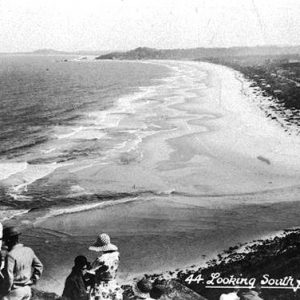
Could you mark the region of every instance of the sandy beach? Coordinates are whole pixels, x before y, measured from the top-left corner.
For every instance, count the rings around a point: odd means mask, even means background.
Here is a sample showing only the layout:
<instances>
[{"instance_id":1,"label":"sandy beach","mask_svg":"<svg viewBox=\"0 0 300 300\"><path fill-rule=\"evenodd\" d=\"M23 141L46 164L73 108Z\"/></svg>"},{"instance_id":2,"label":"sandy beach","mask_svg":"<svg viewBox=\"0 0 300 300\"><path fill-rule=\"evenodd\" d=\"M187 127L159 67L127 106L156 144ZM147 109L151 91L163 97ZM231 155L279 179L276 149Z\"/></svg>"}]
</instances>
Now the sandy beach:
<instances>
[{"instance_id":1,"label":"sandy beach","mask_svg":"<svg viewBox=\"0 0 300 300\"><path fill-rule=\"evenodd\" d=\"M30 212L17 220L29 228L23 235L23 240L34 248L46 265L45 274L39 284L40 288L61 293L64 280L72 265L73 258L79 254L86 254L91 261L97 255L86 250L99 232L110 233L113 242L119 246L121 254L120 279L127 280L138 274L165 271L201 263L230 246L281 230L299 225L300 136L287 135L278 124L266 118L253 101L250 93L244 94L242 89L248 88L246 81L242 86L240 75L228 68L207 63L167 61L154 63L164 64L173 70L173 75L160 84L147 89L143 96L128 102L127 109L111 111L111 117L122 116L114 129L139 137L124 143L104 160L91 164L87 161L57 169L46 178L49 187L70 178L74 181L73 192L77 196L123 193L127 195L121 199L83 207Z\"/></svg>"}]
</instances>

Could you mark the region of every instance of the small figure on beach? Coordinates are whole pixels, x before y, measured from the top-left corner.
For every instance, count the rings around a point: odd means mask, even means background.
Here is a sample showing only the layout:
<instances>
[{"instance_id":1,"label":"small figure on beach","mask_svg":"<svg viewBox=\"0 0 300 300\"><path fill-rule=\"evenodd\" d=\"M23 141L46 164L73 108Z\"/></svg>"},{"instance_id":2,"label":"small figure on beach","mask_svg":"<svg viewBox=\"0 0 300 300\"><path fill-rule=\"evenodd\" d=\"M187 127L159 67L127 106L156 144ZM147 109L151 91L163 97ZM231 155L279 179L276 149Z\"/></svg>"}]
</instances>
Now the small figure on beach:
<instances>
[{"instance_id":1,"label":"small figure on beach","mask_svg":"<svg viewBox=\"0 0 300 300\"><path fill-rule=\"evenodd\" d=\"M35 284L42 274L43 269L43 265L32 249L29 247L25 247L23 244L19 243L19 237L21 233L16 227L6 227L3 231L3 240L8 252L5 258L5 263L3 271L4 278L1 290L2 294L0 300L28 300L31 296L31 285Z\"/></svg>"},{"instance_id":2,"label":"small figure on beach","mask_svg":"<svg viewBox=\"0 0 300 300\"><path fill-rule=\"evenodd\" d=\"M87 290L88 283L84 276L88 273L87 272L88 266L89 264L86 257L81 255L76 257L74 261L74 265L71 272L67 278L65 282L65 286L63 291L62 298L66 300L88 300L89 298Z\"/></svg>"},{"instance_id":3,"label":"small figure on beach","mask_svg":"<svg viewBox=\"0 0 300 300\"><path fill-rule=\"evenodd\" d=\"M105 233L101 233L98 237L95 243L89 247L89 250L94 251L100 253L100 254L91 265L91 269L87 272L94 275L94 285L90 291L90 299L105 300L103 299L123 300L123 291L118 284L116 280L117 271L119 266L119 257L120 255L117 246L111 243L109 235Z\"/></svg>"}]
</instances>

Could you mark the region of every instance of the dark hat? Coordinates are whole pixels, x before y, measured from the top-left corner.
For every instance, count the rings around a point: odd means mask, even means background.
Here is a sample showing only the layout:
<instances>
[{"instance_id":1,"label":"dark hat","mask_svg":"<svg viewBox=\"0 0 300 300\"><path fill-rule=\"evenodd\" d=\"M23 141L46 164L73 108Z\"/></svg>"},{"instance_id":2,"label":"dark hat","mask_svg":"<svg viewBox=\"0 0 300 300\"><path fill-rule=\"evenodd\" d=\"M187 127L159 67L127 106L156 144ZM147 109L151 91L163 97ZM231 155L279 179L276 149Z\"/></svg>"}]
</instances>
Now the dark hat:
<instances>
[{"instance_id":1,"label":"dark hat","mask_svg":"<svg viewBox=\"0 0 300 300\"><path fill-rule=\"evenodd\" d=\"M86 257L82 255L77 256L74 260L74 266L79 269L82 269L83 267L88 265L88 262Z\"/></svg>"},{"instance_id":2,"label":"dark hat","mask_svg":"<svg viewBox=\"0 0 300 300\"><path fill-rule=\"evenodd\" d=\"M20 235L21 233L16 227L10 226L12 227L7 227L3 229L3 239L6 240L12 238L10 237L14 237Z\"/></svg>"}]
</instances>

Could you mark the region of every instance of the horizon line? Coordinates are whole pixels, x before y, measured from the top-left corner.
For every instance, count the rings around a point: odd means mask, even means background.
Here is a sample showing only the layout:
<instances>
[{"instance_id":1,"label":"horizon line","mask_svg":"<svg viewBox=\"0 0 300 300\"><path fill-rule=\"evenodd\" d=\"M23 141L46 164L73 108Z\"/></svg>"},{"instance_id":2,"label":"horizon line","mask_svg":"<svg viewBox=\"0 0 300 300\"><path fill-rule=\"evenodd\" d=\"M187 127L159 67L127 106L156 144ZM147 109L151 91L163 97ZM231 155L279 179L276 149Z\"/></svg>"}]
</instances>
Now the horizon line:
<instances>
[{"instance_id":1,"label":"horizon line","mask_svg":"<svg viewBox=\"0 0 300 300\"><path fill-rule=\"evenodd\" d=\"M80 53L97 52L101 53L106 52L110 53L115 52L126 52L141 48L146 48L156 50L181 50L204 49L223 49L246 48L261 48L276 47L280 48L291 47L300 47L300 44L270 44L266 45L244 46L223 46L213 47L201 46L197 47L175 48L159 48L144 46L140 46L133 48L125 50L70 50L59 50L51 48L40 48L35 50L25 51L11 51L13 52L6 51L0 52L0 54L33 54L37 52L46 52L46 51L59 53L64 54L76 54Z\"/></svg>"}]
</instances>

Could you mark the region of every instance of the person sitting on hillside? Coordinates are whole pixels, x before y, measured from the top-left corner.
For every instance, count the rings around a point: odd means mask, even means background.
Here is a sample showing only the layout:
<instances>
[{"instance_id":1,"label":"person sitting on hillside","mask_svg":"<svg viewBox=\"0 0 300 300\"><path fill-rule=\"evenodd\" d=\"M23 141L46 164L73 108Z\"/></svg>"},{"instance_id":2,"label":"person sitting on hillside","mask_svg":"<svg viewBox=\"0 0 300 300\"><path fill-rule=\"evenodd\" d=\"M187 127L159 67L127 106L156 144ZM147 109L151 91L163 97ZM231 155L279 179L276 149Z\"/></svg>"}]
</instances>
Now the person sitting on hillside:
<instances>
[{"instance_id":1,"label":"person sitting on hillside","mask_svg":"<svg viewBox=\"0 0 300 300\"><path fill-rule=\"evenodd\" d=\"M86 281L84 277L87 271L88 267L88 262L86 257L81 255L76 257L74 261L74 265L71 272L67 278L65 282L65 285L62 296L62 299L69 300L88 300L89 298L87 291L87 285Z\"/></svg>"}]
</instances>

